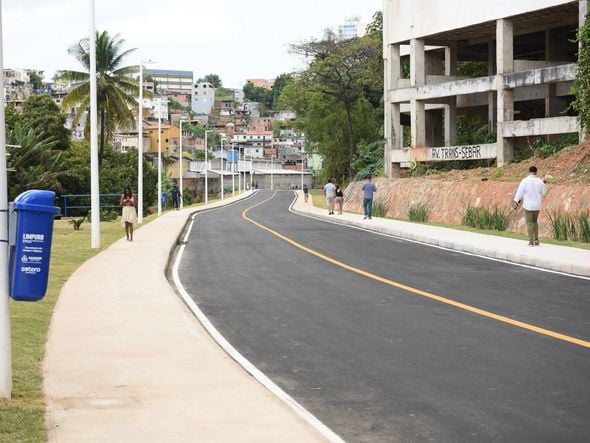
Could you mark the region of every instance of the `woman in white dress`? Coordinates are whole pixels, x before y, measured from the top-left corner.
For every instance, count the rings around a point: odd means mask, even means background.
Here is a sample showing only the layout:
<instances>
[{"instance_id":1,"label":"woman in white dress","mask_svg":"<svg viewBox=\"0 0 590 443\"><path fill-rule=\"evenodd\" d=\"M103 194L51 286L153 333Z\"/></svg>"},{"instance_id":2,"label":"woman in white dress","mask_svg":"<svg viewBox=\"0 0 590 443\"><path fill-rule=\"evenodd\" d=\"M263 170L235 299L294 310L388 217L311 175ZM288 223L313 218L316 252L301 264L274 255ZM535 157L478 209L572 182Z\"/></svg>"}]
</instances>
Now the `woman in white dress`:
<instances>
[{"instance_id":1,"label":"woman in white dress","mask_svg":"<svg viewBox=\"0 0 590 443\"><path fill-rule=\"evenodd\" d=\"M137 219L137 215L135 207L135 198L129 186L126 186L120 200L120 204L122 207L122 224L124 225L127 239L129 241L133 241L133 226Z\"/></svg>"}]
</instances>

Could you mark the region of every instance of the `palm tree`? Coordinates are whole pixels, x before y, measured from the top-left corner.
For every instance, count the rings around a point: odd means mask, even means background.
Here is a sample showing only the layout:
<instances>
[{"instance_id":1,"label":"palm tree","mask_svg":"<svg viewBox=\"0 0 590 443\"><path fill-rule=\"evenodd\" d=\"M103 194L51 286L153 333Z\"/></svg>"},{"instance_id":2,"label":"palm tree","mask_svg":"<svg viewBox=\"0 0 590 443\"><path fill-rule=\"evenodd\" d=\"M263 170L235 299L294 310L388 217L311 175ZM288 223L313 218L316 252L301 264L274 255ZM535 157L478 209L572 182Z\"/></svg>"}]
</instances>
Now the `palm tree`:
<instances>
[{"instance_id":1,"label":"palm tree","mask_svg":"<svg viewBox=\"0 0 590 443\"><path fill-rule=\"evenodd\" d=\"M106 30L96 35L97 110L100 124L99 166L102 162L105 142L109 139L116 128L132 128L134 124L132 109L138 105L136 98L139 91L138 82L129 76L138 70L138 66L121 67L124 58L136 49L123 50L124 40L117 35L111 37ZM67 71L59 71L56 76L60 80L72 82L77 85L63 100L62 105L64 110L79 104L73 123L74 127L85 111L89 108L90 98L90 76L89 72ZM67 50L90 72L90 56L89 38L85 38Z\"/></svg>"}]
</instances>

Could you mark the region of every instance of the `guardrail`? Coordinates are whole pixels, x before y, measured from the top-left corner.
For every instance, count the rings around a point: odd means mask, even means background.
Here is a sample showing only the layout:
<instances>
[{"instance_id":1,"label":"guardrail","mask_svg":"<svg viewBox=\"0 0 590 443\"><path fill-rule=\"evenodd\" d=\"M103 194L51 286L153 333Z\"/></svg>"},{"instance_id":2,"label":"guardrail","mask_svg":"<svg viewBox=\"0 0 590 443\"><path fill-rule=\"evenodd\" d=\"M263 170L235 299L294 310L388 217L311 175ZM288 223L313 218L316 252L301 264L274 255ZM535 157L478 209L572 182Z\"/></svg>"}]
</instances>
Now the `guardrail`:
<instances>
[{"instance_id":1,"label":"guardrail","mask_svg":"<svg viewBox=\"0 0 590 443\"><path fill-rule=\"evenodd\" d=\"M68 217L68 210L77 209L91 209L90 200L91 194L67 194L59 196L62 204L64 217ZM118 200L120 198L120 194L99 194L99 206L101 210L104 208L108 208L110 209L115 208L119 209L121 207ZM103 198L109 198L113 200L116 204L103 204L102 202ZM85 202L84 199L88 199L88 205L80 203ZM74 204L70 204L70 200L74 200ZM80 200L79 202L76 202L76 198Z\"/></svg>"}]
</instances>

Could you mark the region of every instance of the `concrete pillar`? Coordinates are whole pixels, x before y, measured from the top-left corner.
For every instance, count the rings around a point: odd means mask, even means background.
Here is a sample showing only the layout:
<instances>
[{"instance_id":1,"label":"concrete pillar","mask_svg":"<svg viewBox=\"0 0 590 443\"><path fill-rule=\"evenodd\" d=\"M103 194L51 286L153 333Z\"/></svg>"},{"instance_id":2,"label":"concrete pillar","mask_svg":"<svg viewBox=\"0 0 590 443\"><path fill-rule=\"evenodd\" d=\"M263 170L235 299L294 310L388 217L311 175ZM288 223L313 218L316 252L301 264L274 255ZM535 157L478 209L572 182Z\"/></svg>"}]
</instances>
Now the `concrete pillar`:
<instances>
[{"instance_id":1,"label":"concrete pillar","mask_svg":"<svg viewBox=\"0 0 590 443\"><path fill-rule=\"evenodd\" d=\"M514 113L513 90L504 88L503 74L507 74L512 73L514 69L513 46L513 26L511 21L504 19L499 19L496 23L496 56L497 74L496 78L497 96L497 142L498 146L497 159L497 165L500 167L509 163L513 155L513 141L509 138L504 138L503 134L502 123L514 120Z\"/></svg>"},{"instance_id":2,"label":"concrete pillar","mask_svg":"<svg viewBox=\"0 0 590 443\"><path fill-rule=\"evenodd\" d=\"M444 62L445 69L444 76L456 76L457 72L457 45L455 41L448 46L445 47L445 64Z\"/></svg>"},{"instance_id":3,"label":"concrete pillar","mask_svg":"<svg viewBox=\"0 0 590 443\"><path fill-rule=\"evenodd\" d=\"M391 103L389 97L389 91L393 90L398 88L401 75L400 44L392 44L387 46L386 53L386 58L384 62L384 133L386 140L384 160L385 170L388 177L392 177L399 174L400 169L399 164L393 165L391 161L393 150L399 149L401 145L400 139L400 107L399 103Z\"/></svg>"},{"instance_id":4,"label":"concrete pillar","mask_svg":"<svg viewBox=\"0 0 590 443\"><path fill-rule=\"evenodd\" d=\"M391 150L400 149L403 143L403 136L402 127L400 123L400 103L391 103L390 108L390 119L387 124L390 128L391 136ZM390 161L391 157L390 155L387 160L386 168L388 169L388 177L390 178L399 176L401 169L399 163L394 164Z\"/></svg>"},{"instance_id":5,"label":"concrete pillar","mask_svg":"<svg viewBox=\"0 0 590 443\"><path fill-rule=\"evenodd\" d=\"M497 111L496 94L494 91L490 91L487 93L488 99L488 132L496 132L496 121L497 123L496 115ZM491 76L496 74L496 59L495 48L496 50L495 42L492 38L488 38L488 75Z\"/></svg>"},{"instance_id":6,"label":"concrete pillar","mask_svg":"<svg viewBox=\"0 0 590 443\"><path fill-rule=\"evenodd\" d=\"M444 146L451 146L455 145L456 139L456 123L457 115L456 96L448 98L448 103L444 105Z\"/></svg>"},{"instance_id":7,"label":"concrete pillar","mask_svg":"<svg viewBox=\"0 0 590 443\"><path fill-rule=\"evenodd\" d=\"M414 87L424 85L426 80L425 67L424 41L420 39L410 39L410 84Z\"/></svg>"},{"instance_id":8,"label":"concrete pillar","mask_svg":"<svg viewBox=\"0 0 590 443\"><path fill-rule=\"evenodd\" d=\"M397 89L398 87L399 80L401 77L401 67L400 48L400 44L389 44L388 58L390 62L389 74L388 77L390 89Z\"/></svg>"},{"instance_id":9,"label":"concrete pillar","mask_svg":"<svg viewBox=\"0 0 590 443\"><path fill-rule=\"evenodd\" d=\"M425 106L423 101L413 99L410 101L411 123L411 143L412 147L422 147L426 146L426 129Z\"/></svg>"},{"instance_id":10,"label":"concrete pillar","mask_svg":"<svg viewBox=\"0 0 590 443\"><path fill-rule=\"evenodd\" d=\"M426 80L425 67L424 41L420 39L410 39L410 82L413 87L424 85ZM411 123L411 143L412 147L422 147L426 145L425 114L424 102L413 99L410 101Z\"/></svg>"}]
</instances>

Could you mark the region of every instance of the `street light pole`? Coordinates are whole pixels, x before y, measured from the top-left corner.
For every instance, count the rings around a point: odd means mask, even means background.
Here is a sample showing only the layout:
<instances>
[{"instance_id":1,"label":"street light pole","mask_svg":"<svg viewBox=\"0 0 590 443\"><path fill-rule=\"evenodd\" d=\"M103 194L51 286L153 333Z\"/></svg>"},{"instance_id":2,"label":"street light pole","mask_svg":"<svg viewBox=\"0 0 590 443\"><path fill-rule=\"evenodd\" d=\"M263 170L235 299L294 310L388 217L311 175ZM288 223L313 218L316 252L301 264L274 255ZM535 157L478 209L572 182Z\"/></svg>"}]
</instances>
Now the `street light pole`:
<instances>
[{"instance_id":1,"label":"street light pole","mask_svg":"<svg viewBox=\"0 0 590 443\"><path fill-rule=\"evenodd\" d=\"M238 153L236 167L238 175L238 194L241 194L241 188L242 190L241 183L241 175L239 166L240 158L240 148L238 145Z\"/></svg>"},{"instance_id":2,"label":"street light pole","mask_svg":"<svg viewBox=\"0 0 590 443\"><path fill-rule=\"evenodd\" d=\"M138 183L137 187L138 199L138 203L137 207L138 211L138 222L139 224L143 223L143 65L149 63L154 63L150 60L146 61L142 60L140 62L139 77L139 95L138 118Z\"/></svg>"},{"instance_id":3,"label":"street light pole","mask_svg":"<svg viewBox=\"0 0 590 443\"><path fill-rule=\"evenodd\" d=\"M275 189L274 188L273 172L274 166L274 155L271 155L271 190Z\"/></svg>"},{"instance_id":4,"label":"street light pole","mask_svg":"<svg viewBox=\"0 0 590 443\"><path fill-rule=\"evenodd\" d=\"M221 179L220 177L221 189L221 200L224 200L224 163L223 148L224 140L225 140L222 136L221 141L221 146L220 163Z\"/></svg>"},{"instance_id":5,"label":"street light pole","mask_svg":"<svg viewBox=\"0 0 590 443\"><path fill-rule=\"evenodd\" d=\"M0 97L0 270L3 278L0 278L0 398L11 399L12 381L11 338L9 292L8 276L9 272L8 222L8 193L6 159L5 116L5 96L1 92ZM3 56L1 0L0 1L0 85L4 85Z\"/></svg>"},{"instance_id":6,"label":"street light pole","mask_svg":"<svg viewBox=\"0 0 590 443\"><path fill-rule=\"evenodd\" d=\"M303 151L302 149L301 156L301 188L299 189L303 189L304 179L304 158Z\"/></svg>"},{"instance_id":7,"label":"street light pole","mask_svg":"<svg viewBox=\"0 0 590 443\"><path fill-rule=\"evenodd\" d=\"M90 62L90 141L91 148L90 150L91 176L91 248L95 249L100 247L100 203L98 155L97 120L97 89L96 66L96 46L95 15L94 0L90 0L90 34L89 38Z\"/></svg>"},{"instance_id":8,"label":"street light pole","mask_svg":"<svg viewBox=\"0 0 590 443\"><path fill-rule=\"evenodd\" d=\"M235 151L233 141L232 143L231 155L231 159L232 183L232 197L235 196Z\"/></svg>"},{"instance_id":9,"label":"street light pole","mask_svg":"<svg viewBox=\"0 0 590 443\"><path fill-rule=\"evenodd\" d=\"M157 142L158 152L158 160L157 171L158 175L157 188L157 197L158 207L157 205L158 212L157 212L160 217L162 210L162 197L161 162L161 111L162 99L159 97L157 101L158 105L158 128L157 126L158 134Z\"/></svg>"},{"instance_id":10,"label":"street light pole","mask_svg":"<svg viewBox=\"0 0 590 443\"><path fill-rule=\"evenodd\" d=\"M182 127L183 119L180 119L180 134L179 139L180 137L179 152L180 156L179 161L179 172L180 200L179 205L181 210L183 207L183 199L184 201L183 194L184 190L183 185L183 136Z\"/></svg>"},{"instance_id":11,"label":"street light pole","mask_svg":"<svg viewBox=\"0 0 590 443\"><path fill-rule=\"evenodd\" d=\"M212 130L206 130L205 133L205 204L208 204L208 133L212 132Z\"/></svg>"}]
</instances>

